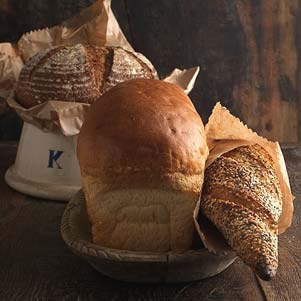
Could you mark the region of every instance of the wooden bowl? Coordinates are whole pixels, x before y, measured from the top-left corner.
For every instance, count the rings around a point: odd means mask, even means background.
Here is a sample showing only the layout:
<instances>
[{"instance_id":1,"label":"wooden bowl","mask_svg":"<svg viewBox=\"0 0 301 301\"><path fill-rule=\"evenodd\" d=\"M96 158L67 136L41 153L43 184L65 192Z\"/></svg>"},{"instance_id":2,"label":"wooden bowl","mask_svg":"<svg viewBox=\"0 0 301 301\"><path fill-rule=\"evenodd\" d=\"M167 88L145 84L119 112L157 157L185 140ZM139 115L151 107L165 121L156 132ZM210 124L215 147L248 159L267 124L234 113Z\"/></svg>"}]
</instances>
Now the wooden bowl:
<instances>
[{"instance_id":1,"label":"wooden bowl","mask_svg":"<svg viewBox=\"0 0 301 301\"><path fill-rule=\"evenodd\" d=\"M172 251L166 252L138 252L106 248L92 243L91 228L86 212L84 195L81 189L69 202L62 217L61 229L61 233L64 240L70 249L76 254L88 261L95 269L103 274L115 279L124 281L141 282L147 283L154 282L183 282L199 280L213 276L221 272L233 263L236 258L234 254L219 256L210 253L204 248L197 250L191 250L183 252L176 252Z\"/></svg>"}]
</instances>

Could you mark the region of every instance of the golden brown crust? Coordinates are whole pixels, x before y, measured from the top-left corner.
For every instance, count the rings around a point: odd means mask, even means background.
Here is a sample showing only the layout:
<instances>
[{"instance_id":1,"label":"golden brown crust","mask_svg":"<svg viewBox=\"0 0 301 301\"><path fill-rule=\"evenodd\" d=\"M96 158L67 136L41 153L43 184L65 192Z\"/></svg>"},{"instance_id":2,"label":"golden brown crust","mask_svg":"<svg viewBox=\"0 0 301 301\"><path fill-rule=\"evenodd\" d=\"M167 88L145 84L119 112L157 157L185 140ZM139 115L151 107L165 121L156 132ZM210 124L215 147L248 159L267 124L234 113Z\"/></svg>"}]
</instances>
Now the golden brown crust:
<instances>
[{"instance_id":1,"label":"golden brown crust","mask_svg":"<svg viewBox=\"0 0 301 301\"><path fill-rule=\"evenodd\" d=\"M97 87L96 97L99 96L100 92L103 88L106 79L112 66L112 59L114 50L110 47L103 47L85 46L84 50L88 66L91 66L90 70L92 74L91 78L94 82L94 86ZM90 102L91 104L94 100Z\"/></svg>"},{"instance_id":2,"label":"golden brown crust","mask_svg":"<svg viewBox=\"0 0 301 301\"><path fill-rule=\"evenodd\" d=\"M123 81L133 78L156 78L156 73L152 73L152 69L141 61L140 57L119 47L104 47L86 46L79 44L69 46L60 46L37 54L23 67L16 88L16 97L20 104L26 108L29 108L49 100L90 103L92 103L101 95L116 84Z\"/></svg>"},{"instance_id":3,"label":"golden brown crust","mask_svg":"<svg viewBox=\"0 0 301 301\"><path fill-rule=\"evenodd\" d=\"M205 135L202 122L189 98L179 87L162 81L141 79L129 81L121 84L108 92L95 103L88 114L80 133L78 143L78 155L82 173L93 176L100 176L105 180L112 175L114 179L117 174L134 174L138 171L150 176L177 172L187 175L202 175L205 159L208 151L205 140Z\"/></svg>"},{"instance_id":4,"label":"golden brown crust","mask_svg":"<svg viewBox=\"0 0 301 301\"><path fill-rule=\"evenodd\" d=\"M212 221L225 237L230 245L244 261L245 263L249 265L263 278L270 278L276 273L277 265L277 233L278 221L281 214L282 206L282 199L279 181L277 177L272 159L266 151L260 145L252 145L240 147L229 152L216 159L206 170L202 195L201 208L205 216Z\"/></svg>"}]
</instances>

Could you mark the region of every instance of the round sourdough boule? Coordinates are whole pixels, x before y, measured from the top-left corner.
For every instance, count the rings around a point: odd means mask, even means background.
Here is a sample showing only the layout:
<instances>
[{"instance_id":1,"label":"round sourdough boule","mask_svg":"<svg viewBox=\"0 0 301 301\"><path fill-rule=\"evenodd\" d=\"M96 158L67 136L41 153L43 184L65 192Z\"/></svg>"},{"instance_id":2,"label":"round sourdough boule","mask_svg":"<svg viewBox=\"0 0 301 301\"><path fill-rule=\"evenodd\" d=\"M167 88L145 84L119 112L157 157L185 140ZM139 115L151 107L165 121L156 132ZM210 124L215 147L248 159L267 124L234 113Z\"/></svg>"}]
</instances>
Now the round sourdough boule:
<instances>
[{"instance_id":1,"label":"round sourdough boule","mask_svg":"<svg viewBox=\"0 0 301 301\"><path fill-rule=\"evenodd\" d=\"M80 166L88 214L92 227L93 242L102 246L137 251L153 251L186 250L191 247L194 226L193 213L203 181L205 163L208 153L203 123L189 98L179 86L157 80L137 79L119 84L103 95L91 107L86 117L78 139L77 153Z\"/></svg>"},{"instance_id":2,"label":"round sourdough boule","mask_svg":"<svg viewBox=\"0 0 301 301\"><path fill-rule=\"evenodd\" d=\"M157 78L156 71L148 60L142 55L138 53L128 51L119 47L107 47L85 46L80 44L69 46L60 46L40 52L31 58L22 69L16 87L16 97L18 102L25 108L29 108L49 100L75 102L92 103L101 95L115 85L124 81L135 78Z\"/></svg>"}]
</instances>

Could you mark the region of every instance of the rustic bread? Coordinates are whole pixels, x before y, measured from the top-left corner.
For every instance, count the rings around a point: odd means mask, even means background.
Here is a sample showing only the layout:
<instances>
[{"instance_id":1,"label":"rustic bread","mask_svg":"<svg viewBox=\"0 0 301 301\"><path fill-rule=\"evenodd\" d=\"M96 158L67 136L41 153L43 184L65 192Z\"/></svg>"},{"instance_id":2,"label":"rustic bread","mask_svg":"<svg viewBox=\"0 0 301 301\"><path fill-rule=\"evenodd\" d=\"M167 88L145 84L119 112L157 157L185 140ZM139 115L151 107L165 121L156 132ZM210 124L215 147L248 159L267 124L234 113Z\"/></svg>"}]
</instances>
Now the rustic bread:
<instances>
[{"instance_id":1,"label":"rustic bread","mask_svg":"<svg viewBox=\"0 0 301 301\"><path fill-rule=\"evenodd\" d=\"M275 171L272 159L266 151L260 146L256 144L255 145L239 147L223 155L215 160L206 170L201 202L201 210L206 217L219 229L229 244L237 253L245 263L252 267L261 278L267 280L274 276L277 270L278 262L277 239L277 227L282 208L282 198L279 181Z\"/></svg>"},{"instance_id":2,"label":"rustic bread","mask_svg":"<svg viewBox=\"0 0 301 301\"><path fill-rule=\"evenodd\" d=\"M194 229L193 212L203 180L205 161L208 154L203 124L188 96L178 86L158 80L137 79L119 84L106 93L92 105L79 134L77 152L83 183L88 215L91 222L93 239L96 244L112 248L140 251L154 251L185 250L190 248Z\"/></svg>"},{"instance_id":3,"label":"rustic bread","mask_svg":"<svg viewBox=\"0 0 301 301\"><path fill-rule=\"evenodd\" d=\"M85 46L81 44L77 44L72 46L61 46L41 52L32 57L22 69L16 88L16 97L19 103L25 108L29 108L49 100L92 103L101 95L115 85L123 81L135 78L157 78L157 75L149 61L142 54L127 51L119 47L105 47Z\"/></svg>"}]
</instances>

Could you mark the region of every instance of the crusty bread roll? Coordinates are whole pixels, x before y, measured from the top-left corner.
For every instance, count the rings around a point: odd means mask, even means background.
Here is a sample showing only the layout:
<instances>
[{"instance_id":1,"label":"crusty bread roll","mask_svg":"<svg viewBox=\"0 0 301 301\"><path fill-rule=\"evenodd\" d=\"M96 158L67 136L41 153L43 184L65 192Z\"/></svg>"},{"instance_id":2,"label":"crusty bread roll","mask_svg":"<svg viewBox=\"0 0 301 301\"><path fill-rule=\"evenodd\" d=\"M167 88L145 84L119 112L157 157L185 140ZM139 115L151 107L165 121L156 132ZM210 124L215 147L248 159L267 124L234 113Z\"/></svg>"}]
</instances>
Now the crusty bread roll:
<instances>
[{"instance_id":1,"label":"crusty bread roll","mask_svg":"<svg viewBox=\"0 0 301 301\"><path fill-rule=\"evenodd\" d=\"M152 251L185 250L190 248L194 229L193 212L203 180L205 161L208 154L203 124L190 99L178 86L158 80L137 79L119 84L106 93L95 103L91 106L79 135L77 153L80 166L88 214L92 227L93 239L95 243L106 247L138 251Z\"/></svg>"},{"instance_id":2,"label":"crusty bread roll","mask_svg":"<svg viewBox=\"0 0 301 301\"><path fill-rule=\"evenodd\" d=\"M85 46L81 44L77 44L72 46L59 46L39 53L32 57L22 69L16 87L16 97L19 103L25 108L29 108L49 100L90 103L92 103L102 94L118 83L135 78L157 78L156 71L148 60L142 54L127 51L119 47L105 47Z\"/></svg>"},{"instance_id":3,"label":"crusty bread roll","mask_svg":"<svg viewBox=\"0 0 301 301\"><path fill-rule=\"evenodd\" d=\"M282 198L279 181L277 177L272 159L268 153L256 143L255 145L239 147L225 154L218 158L206 169L201 204L201 209L203 213L221 232L229 244L243 260L247 264L264 280L268 280L276 274L278 263L277 236L277 230L278 222L282 209Z\"/></svg>"}]
</instances>

